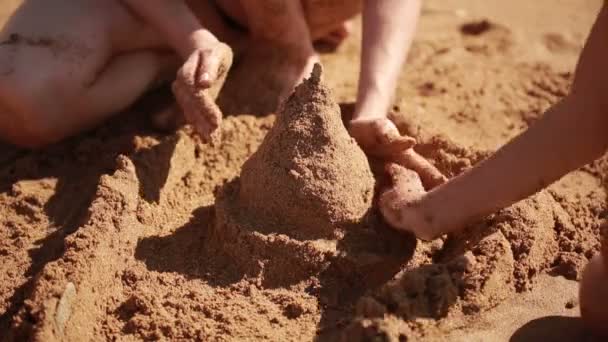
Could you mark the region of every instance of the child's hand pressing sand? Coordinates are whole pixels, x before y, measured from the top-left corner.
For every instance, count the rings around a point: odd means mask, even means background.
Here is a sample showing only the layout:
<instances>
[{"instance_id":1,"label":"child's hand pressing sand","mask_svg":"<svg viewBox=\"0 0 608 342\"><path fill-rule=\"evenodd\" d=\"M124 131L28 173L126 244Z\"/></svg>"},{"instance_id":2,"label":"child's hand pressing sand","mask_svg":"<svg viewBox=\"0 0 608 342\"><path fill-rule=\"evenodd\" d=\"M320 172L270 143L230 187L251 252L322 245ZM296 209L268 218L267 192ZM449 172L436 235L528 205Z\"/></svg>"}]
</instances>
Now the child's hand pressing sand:
<instances>
[{"instance_id":1,"label":"child's hand pressing sand","mask_svg":"<svg viewBox=\"0 0 608 342\"><path fill-rule=\"evenodd\" d=\"M416 143L415 139L411 137L401 135L397 128L392 121L385 117L380 117L376 118L363 118L355 119L350 122L349 131L364 151L369 155L388 162L393 162L399 164L408 169L415 171L419 176L426 189L430 189L444 183L447 179L440 171L424 158L414 151L413 147Z\"/></svg>"},{"instance_id":2,"label":"child's hand pressing sand","mask_svg":"<svg viewBox=\"0 0 608 342\"><path fill-rule=\"evenodd\" d=\"M413 147L417 143L414 138L407 136L402 136L392 121L385 117L378 118L367 118L352 120L350 123L349 131L351 135L368 155L384 159L394 157L403 152Z\"/></svg>"},{"instance_id":3,"label":"child's hand pressing sand","mask_svg":"<svg viewBox=\"0 0 608 342\"><path fill-rule=\"evenodd\" d=\"M427 240L433 238L433 233L426 225L423 218L419 216L417 210L406 210L406 208L415 208L419 199L426 193L419 175L415 171L407 169L397 164L387 164L386 170L389 176L391 183L391 187L380 195L379 202L380 209L384 217L389 224L394 227L406 227L419 238Z\"/></svg>"},{"instance_id":4,"label":"child's hand pressing sand","mask_svg":"<svg viewBox=\"0 0 608 342\"><path fill-rule=\"evenodd\" d=\"M568 173L601 156L608 146L608 100L605 86L608 82L608 5L604 5L581 55L570 94L561 102L549 109L542 118L525 132L510 142L485 161L457 177L425 194L421 192L418 184L410 177L391 168L395 182L382 196L380 205L382 212L389 223L398 229L411 231L421 238L428 239L463 229L466 224L516 202L544 188ZM608 270L603 257L596 257L585 272L581 294L581 307L584 320L593 331L604 336L608 336L608 296L604 290L608 285Z\"/></svg>"}]
</instances>

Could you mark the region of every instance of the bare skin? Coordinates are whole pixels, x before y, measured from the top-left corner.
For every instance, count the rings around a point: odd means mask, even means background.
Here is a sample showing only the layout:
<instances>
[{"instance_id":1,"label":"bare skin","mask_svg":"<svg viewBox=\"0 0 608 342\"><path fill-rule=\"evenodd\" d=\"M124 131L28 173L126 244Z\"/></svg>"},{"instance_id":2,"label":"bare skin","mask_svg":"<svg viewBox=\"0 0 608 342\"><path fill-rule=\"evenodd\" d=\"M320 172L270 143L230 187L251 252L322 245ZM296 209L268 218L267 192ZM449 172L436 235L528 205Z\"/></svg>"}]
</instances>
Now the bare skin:
<instances>
[{"instance_id":1,"label":"bare skin","mask_svg":"<svg viewBox=\"0 0 608 342\"><path fill-rule=\"evenodd\" d=\"M608 126L608 102L604 85L608 83L608 68L605 62L608 58L608 5L604 5L598 17L579 60L570 94L559 103L548 110L536 124L504 146L492 156L472 169L427 193L420 193L417 181L407 178L408 173L405 169L395 166L388 168L395 183L381 195L380 204L383 215L392 226L398 229L412 232L422 239L432 239L441 235L459 231L471 222L518 201L544 188L568 173L600 157L608 147L608 136L605 131ZM608 335L608 317L605 309L608 305L608 297L604 290L608 286L606 270L603 266L604 258L596 257L588 267L583 283L588 292L601 288L593 301L586 301L583 317L591 329L603 335Z\"/></svg>"},{"instance_id":2,"label":"bare skin","mask_svg":"<svg viewBox=\"0 0 608 342\"><path fill-rule=\"evenodd\" d=\"M245 16L246 24L260 22L263 26L252 26L257 34L261 35L273 28L270 21L264 26L268 13L242 11L248 0L214 2L202 0L178 1L152 0L95 0L87 1L61 0L54 2L52 7L42 0L26 0L13 16L0 34L0 64L3 70L0 74L0 138L24 147L37 148L57 141L92 127L129 107L144 93L160 83L176 79L173 88L184 115L205 139L219 126L221 115L213 100L213 91L203 91L221 82L221 76L230 66L232 55L222 41L234 46L241 46L242 37L226 25L216 6L235 2ZM286 27L285 32L299 32L300 36L290 36L289 41L305 38L298 46L308 46L312 40L343 32L345 20L358 12L352 1L310 0L301 5L287 0L289 15L276 18ZM304 66L298 65L286 75L286 89L291 90L305 73L310 60L306 59ZM335 7L337 15L324 16L330 20L305 21L301 18L322 18L323 8L328 3ZM295 26L285 19L294 20Z\"/></svg>"},{"instance_id":3,"label":"bare skin","mask_svg":"<svg viewBox=\"0 0 608 342\"><path fill-rule=\"evenodd\" d=\"M197 67L206 70L202 79L191 80L203 88L208 87L225 59L217 38L202 26L201 21L216 25L213 30L220 33L226 32L226 28L218 25L217 14L210 9L196 18L183 1L149 1L128 0L122 1L93 0L84 2L67 0L56 0L51 7L43 0L27 0L14 14L0 34L0 62L4 71L0 74L0 134L2 138L20 146L36 148L52 143L96 125L128 107L145 92L162 81L174 79L176 71L183 62L206 54L206 59L198 62Z\"/></svg>"},{"instance_id":4,"label":"bare skin","mask_svg":"<svg viewBox=\"0 0 608 342\"><path fill-rule=\"evenodd\" d=\"M446 178L433 166L411 148L416 141L408 137L401 137L395 125L387 118L388 110L393 99L398 77L412 42L421 6L420 0L387 0L385 1L365 1L363 9L363 32L362 53L358 96L354 114L349 126L350 133L368 154L385 160L390 160L419 173L428 189L445 182ZM397 32L394 27L400 27Z\"/></svg>"}]
</instances>

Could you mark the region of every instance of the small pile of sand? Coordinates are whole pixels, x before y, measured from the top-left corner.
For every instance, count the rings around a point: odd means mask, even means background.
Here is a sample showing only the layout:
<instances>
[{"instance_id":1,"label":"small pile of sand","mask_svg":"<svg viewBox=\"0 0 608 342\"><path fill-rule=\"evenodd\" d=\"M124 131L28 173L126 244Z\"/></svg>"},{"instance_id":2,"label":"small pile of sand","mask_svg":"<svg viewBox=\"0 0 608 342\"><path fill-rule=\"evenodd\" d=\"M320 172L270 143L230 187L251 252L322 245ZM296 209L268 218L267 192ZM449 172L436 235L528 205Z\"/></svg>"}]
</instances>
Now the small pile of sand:
<instances>
[{"instance_id":1,"label":"small pile of sand","mask_svg":"<svg viewBox=\"0 0 608 342\"><path fill-rule=\"evenodd\" d=\"M239 199L257 217L274 226L280 233L300 238L332 237L336 227L360 222L370 208L373 196L374 180L366 157L346 130L341 120L340 109L332 100L329 89L320 83L321 67L317 65L310 78L298 87L288 100L274 127L269 133L257 152L244 164L241 176Z\"/></svg>"},{"instance_id":2,"label":"small pile of sand","mask_svg":"<svg viewBox=\"0 0 608 342\"><path fill-rule=\"evenodd\" d=\"M390 254L386 245L382 245L390 234L378 234L374 224L370 224L375 218L371 213L375 181L365 154L347 132L342 121L339 108L332 98L329 90L321 82L321 67L317 65L309 79L299 86L285 104L274 125L255 154L244 164L240 178L226 185L219 193L216 203L216 221L211 246L227 254L251 277L263 273L265 280L275 285L297 282L325 270L330 264L337 265L350 277L353 273L353 269L365 265L387 263L379 255Z\"/></svg>"}]
</instances>

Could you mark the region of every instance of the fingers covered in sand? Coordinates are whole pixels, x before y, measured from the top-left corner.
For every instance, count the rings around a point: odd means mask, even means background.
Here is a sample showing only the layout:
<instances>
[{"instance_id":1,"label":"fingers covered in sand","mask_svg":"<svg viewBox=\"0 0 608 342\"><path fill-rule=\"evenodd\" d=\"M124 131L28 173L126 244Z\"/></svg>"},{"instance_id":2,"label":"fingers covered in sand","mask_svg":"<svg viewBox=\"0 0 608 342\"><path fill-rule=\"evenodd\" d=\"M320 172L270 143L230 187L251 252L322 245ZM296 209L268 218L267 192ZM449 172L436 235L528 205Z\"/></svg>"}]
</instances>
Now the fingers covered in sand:
<instances>
[{"instance_id":1,"label":"fingers covered in sand","mask_svg":"<svg viewBox=\"0 0 608 342\"><path fill-rule=\"evenodd\" d=\"M173 84L172 89L178 103L183 111L186 121L191 124L204 142L211 141L222 120L222 115L221 111L215 102L215 98L224 83L227 73L231 66L233 56L230 47L219 42L209 47L194 51L178 72L177 77Z\"/></svg>"},{"instance_id":2,"label":"fingers covered in sand","mask_svg":"<svg viewBox=\"0 0 608 342\"><path fill-rule=\"evenodd\" d=\"M349 129L350 133L355 139L364 151L369 155L387 160L395 160L395 157L411 148L416 144L416 140L411 137L401 135L396 126L388 118L382 117L383 118L361 119L351 120Z\"/></svg>"},{"instance_id":3,"label":"fingers covered in sand","mask_svg":"<svg viewBox=\"0 0 608 342\"><path fill-rule=\"evenodd\" d=\"M420 239L429 240L435 237L435 232L427 221L423 216L418 209L418 205L419 201L426 193L420 177L417 172L406 168L398 164L393 163L386 166L386 171L391 181L391 185L381 193L379 200L379 207L382 214L389 225L396 229L413 233Z\"/></svg>"},{"instance_id":4,"label":"fingers covered in sand","mask_svg":"<svg viewBox=\"0 0 608 342\"><path fill-rule=\"evenodd\" d=\"M401 165L409 169L416 171L420 177L426 189L430 190L448 181L446 176L445 176L431 163L412 149L408 149L398 156L397 162Z\"/></svg>"}]
</instances>

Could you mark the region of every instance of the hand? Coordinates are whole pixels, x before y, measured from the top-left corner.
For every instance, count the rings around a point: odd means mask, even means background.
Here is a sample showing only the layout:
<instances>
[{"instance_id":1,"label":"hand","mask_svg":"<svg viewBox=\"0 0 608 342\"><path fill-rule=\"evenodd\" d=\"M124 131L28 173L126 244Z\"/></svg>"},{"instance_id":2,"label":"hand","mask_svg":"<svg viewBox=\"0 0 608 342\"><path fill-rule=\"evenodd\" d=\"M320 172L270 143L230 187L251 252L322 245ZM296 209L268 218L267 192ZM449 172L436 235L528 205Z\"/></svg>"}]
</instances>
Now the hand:
<instances>
[{"instance_id":1,"label":"hand","mask_svg":"<svg viewBox=\"0 0 608 342\"><path fill-rule=\"evenodd\" d=\"M431 224L432 220L425 219L419 208L419 202L426 194L420 178L416 172L405 168L397 164L388 164L386 169L391 181L391 185L380 194L379 201L379 208L383 216L389 225L398 230L413 232L419 239L428 240L435 238L436 233Z\"/></svg>"},{"instance_id":2,"label":"hand","mask_svg":"<svg viewBox=\"0 0 608 342\"><path fill-rule=\"evenodd\" d=\"M175 81L172 86L175 97L182 109L187 122L193 125L195 130L205 142L212 140L212 136L221 123L222 114L214 100L223 84L228 71L232 63L232 52L229 46L217 41L211 43L204 49L196 49L179 70Z\"/></svg>"},{"instance_id":3,"label":"hand","mask_svg":"<svg viewBox=\"0 0 608 342\"><path fill-rule=\"evenodd\" d=\"M367 118L355 119L350 122L349 129L350 134L358 143L363 150L369 155L390 161L395 160L398 155L413 147L417 143L414 138L407 136L402 136L392 121L387 118L383 117L381 118Z\"/></svg>"},{"instance_id":4,"label":"hand","mask_svg":"<svg viewBox=\"0 0 608 342\"><path fill-rule=\"evenodd\" d=\"M209 39L204 42L197 44L205 47L194 50L179 70L177 78L185 83L198 89L207 89L215 86L217 82L224 79L232 63L233 54L231 48L227 45L216 40Z\"/></svg>"}]
</instances>

